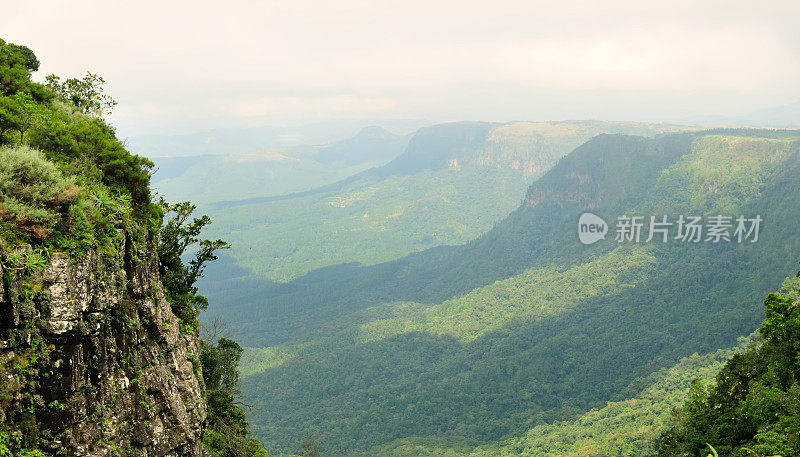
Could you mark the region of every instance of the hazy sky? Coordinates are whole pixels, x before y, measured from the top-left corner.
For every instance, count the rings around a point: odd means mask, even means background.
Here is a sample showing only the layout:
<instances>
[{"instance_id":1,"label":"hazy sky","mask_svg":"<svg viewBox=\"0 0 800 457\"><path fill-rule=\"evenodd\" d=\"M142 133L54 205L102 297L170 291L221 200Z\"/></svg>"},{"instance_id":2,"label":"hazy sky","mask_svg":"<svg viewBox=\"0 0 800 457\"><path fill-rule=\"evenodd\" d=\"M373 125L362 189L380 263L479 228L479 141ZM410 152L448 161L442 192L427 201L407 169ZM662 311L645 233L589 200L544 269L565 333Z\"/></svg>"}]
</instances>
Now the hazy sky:
<instances>
[{"instance_id":1,"label":"hazy sky","mask_svg":"<svg viewBox=\"0 0 800 457\"><path fill-rule=\"evenodd\" d=\"M742 114L755 109L794 102L800 99L800 1L592 1L412 0L392 1L370 0L212 1L40 1L4 3L0 17L0 38L31 47L43 63L36 79L50 73L76 77L89 70L105 77L109 91L120 103L111 119L122 136L190 131L218 126L290 124L336 118L367 119L411 118L437 120L535 120L579 118L678 120L701 114Z\"/></svg>"}]
</instances>

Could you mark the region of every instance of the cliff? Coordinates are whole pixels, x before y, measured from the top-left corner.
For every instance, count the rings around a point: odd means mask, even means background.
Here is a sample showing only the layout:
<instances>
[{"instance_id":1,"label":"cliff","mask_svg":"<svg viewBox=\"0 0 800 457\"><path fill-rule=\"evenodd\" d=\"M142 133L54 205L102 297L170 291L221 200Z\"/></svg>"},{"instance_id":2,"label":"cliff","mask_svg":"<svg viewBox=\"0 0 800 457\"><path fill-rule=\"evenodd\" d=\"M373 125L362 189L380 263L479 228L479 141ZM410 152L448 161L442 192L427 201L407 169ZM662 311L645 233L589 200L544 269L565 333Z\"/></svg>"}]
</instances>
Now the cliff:
<instances>
[{"instance_id":1,"label":"cliff","mask_svg":"<svg viewBox=\"0 0 800 457\"><path fill-rule=\"evenodd\" d=\"M92 250L80 258L70 258L66 253L53 251L37 264L37 252L26 246L6 258L0 299L0 427L10 430L9 439L52 455L79 456L191 456L202 455L202 436L206 410L201 384L198 338L180 331L178 321L164 297L153 243L140 233L120 229L112 252ZM20 266L10 267L15 258Z\"/></svg>"}]
</instances>

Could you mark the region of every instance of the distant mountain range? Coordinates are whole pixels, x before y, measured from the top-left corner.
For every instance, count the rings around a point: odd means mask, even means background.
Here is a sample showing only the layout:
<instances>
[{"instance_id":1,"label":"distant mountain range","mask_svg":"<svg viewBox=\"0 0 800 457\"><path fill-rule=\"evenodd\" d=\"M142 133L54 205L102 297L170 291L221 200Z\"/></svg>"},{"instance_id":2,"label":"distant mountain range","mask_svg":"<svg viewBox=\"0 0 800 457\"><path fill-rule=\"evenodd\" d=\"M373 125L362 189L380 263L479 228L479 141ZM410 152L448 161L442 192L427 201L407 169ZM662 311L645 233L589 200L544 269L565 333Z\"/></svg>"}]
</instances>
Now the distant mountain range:
<instances>
[{"instance_id":1,"label":"distant mountain range","mask_svg":"<svg viewBox=\"0 0 800 457\"><path fill-rule=\"evenodd\" d=\"M688 127L675 125L585 121L496 123L462 122L425 127L416 132L403 151L381 166L370 168L343 179L298 193L257 197L237 200L205 202L207 196L227 195L232 187L250 191L263 189L263 184L240 172L234 182L196 179L196 171L202 170L210 176L227 169L213 161L199 165L184 177L156 186L168 190L167 194L185 195L204 204L201 209L215 220L208 233L231 240L234 246L224 257L239 267L249 269L253 278L286 281L317 268L348 262L375 264L439 245L465 243L485 232L514 209L524 196L526 187L550 168L562 157L587 140L600 133L633 133L651 136ZM380 152L366 153L370 146L377 147L388 141L385 133L369 129L381 141L371 142L356 138L319 150L321 155L339 154L357 157L371 157ZM305 183L308 176L296 162L287 166L298 167L288 176L301 176L290 184Z\"/></svg>"},{"instance_id":2,"label":"distant mountain range","mask_svg":"<svg viewBox=\"0 0 800 457\"><path fill-rule=\"evenodd\" d=\"M789 128L796 128L800 127L800 100L790 104L759 110L746 115L736 116L717 116L713 115L690 118L689 121L702 124L713 125L741 126L764 127Z\"/></svg>"},{"instance_id":3,"label":"distant mountain range","mask_svg":"<svg viewBox=\"0 0 800 457\"><path fill-rule=\"evenodd\" d=\"M341 262L283 282L265 280L253 262L271 262L278 253L262 247L294 235L286 221L305 217L303 199L274 214L271 207L241 206L216 229L234 236L274 226L280 228L243 244L252 254L233 251L205 286L212 304L211 313L228 321L237 339L247 346L243 392L262 409L252 414L255 433L278 450L294 449L303 438L314 437L329 455L437 456L548 455L548 448L578 456L606 455L590 445L646 452L666 417L662 410L683 401L692 373L681 358L736 346L738 337L751 334L762 318L761 300L795 267L800 244L796 229L800 191L800 131L727 129L661 134L641 125L655 137L615 134L594 135L571 152L560 152L555 131L587 128L570 123L546 125L550 135L534 135L535 125L521 123L505 125L465 124L432 127L411 141L405 155L417 165L398 168L422 179L397 183L393 189L417 189L400 195L412 204L430 193L448 199L447 208L477 208L472 217L505 203L471 176L471 185L480 189L458 206L454 195L424 184L474 169L495 170L493 157L514 157L527 151L532 159L550 151L549 171L535 175L521 205L486 233L463 245L442 246L372 266ZM587 248L578 241L576 221L587 209L611 222L621 215L760 215L765 222L758 243L618 243L611 237ZM358 190L335 191L320 198L322 204L362 205L345 219L359 222L381 205L368 197L384 184L376 180ZM324 251L348 249L359 242L324 244L325 240L353 230L341 221L329 225L317 216L309 217L308 246ZM556 441L538 438L542 432L602 434L585 448L573 449L569 434ZM395 236L394 220L410 212L382 212L377 230L385 237ZM412 226L441 218L442 206L432 206L408 219ZM592 424L594 407L610 422L626 416L635 427ZM697 370L709 373L720 357L705 356ZM290 250L302 247L291 241L282 254L297 263ZM678 377L664 385L661 370L670 370ZM593 129L620 127L599 123ZM534 149L531 144L548 145L549 149ZM608 403L625 400L628 406Z\"/></svg>"},{"instance_id":4,"label":"distant mountain range","mask_svg":"<svg viewBox=\"0 0 800 457\"><path fill-rule=\"evenodd\" d=\"M155 189L172 201L188 199L200 204L216 201L231 200L278 195L306 190L347 177L367 169L383 165L395 158L404 150L410 136L393 134L381 127L374 126L365 128L352 137L317 146L290 146L278 148L265 148L245 153L224 155L220 154L176 157L156 157L152 182Z\"/></svg>"},{"instance_id":5,"label":"distant mountain range","mask_svg":"<svg viewBox=\"0 0 800 457\"><path fill-rule=\"evenodd\" d=\"M150 135L136 136L126 139L126 145L133 153L151 158L214 155L231 155L245 153L272 148L325 144L353 136L366 125L378 125L398 135L404 135L412 133L419 128L432 123L424 120L388 120L371 123L360 120L335 120L296 126L267 126L248 128L233 128L217 129L174 135Z\"/></svg>"}]
</instances>

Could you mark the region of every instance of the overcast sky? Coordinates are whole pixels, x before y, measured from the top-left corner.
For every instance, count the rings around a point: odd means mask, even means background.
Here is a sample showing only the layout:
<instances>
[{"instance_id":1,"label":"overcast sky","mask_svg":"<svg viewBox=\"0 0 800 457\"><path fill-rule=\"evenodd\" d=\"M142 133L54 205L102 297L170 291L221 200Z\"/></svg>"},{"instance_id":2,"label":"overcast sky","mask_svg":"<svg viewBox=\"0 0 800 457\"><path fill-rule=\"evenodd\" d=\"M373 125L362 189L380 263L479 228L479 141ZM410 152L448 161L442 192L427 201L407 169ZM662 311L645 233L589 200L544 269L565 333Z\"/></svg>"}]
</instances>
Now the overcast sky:
<instances>
[{"instance_id":1,"label":"overcast sky","mask_svg":"<svg viewBox=\"0 0 800 457\"><path fill-rule=\"evenodd\" d=\"M197 1L59 1L39 0L4 4L0 16L0 38L32 48L42 62L37 80L49 73L75 77L91 70L106 78L109 93L120 102L111 120L122 136L182 132L217 127L305 123L334 118L365 119L494 120L603 119L678 120L701 114L743 114L755 109L790 103L800 100L800 1L625 1L377 0Z\"/></svg>"}]
</instances>

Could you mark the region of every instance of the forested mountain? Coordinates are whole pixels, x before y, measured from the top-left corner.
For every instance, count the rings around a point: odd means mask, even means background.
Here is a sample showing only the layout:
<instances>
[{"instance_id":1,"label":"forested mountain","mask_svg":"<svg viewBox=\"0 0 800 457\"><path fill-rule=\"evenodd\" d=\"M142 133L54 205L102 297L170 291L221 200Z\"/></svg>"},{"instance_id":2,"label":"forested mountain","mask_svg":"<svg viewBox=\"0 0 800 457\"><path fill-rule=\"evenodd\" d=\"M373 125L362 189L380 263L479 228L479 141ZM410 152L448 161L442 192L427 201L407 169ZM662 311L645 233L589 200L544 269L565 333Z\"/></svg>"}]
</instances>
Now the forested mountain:
<instances>
[{"instance_id":1,"label":"forested mountain","mask_svg":"<svg viewBox=\"0 0 800 457\"><path fill-rule=\"evenodd\" d=\"M800 344L800 273L786 279L778 293L770 293L764 301L765 319L758 330L763 340L746 351L731 358L716 376L716 382L708 386L699 385L693 386L688 400L677 413L671 427L659 439L657 457L695 455L707 450L710 442L721 455L775 455L792 456L800 454Z\"/></svg>"},{"instance_id":2,"label":"forested mountain","mask_svg":"<svg viewBox=\"0 0 800 457\"><path fill-rule=\"evenodd\" d=\"M241 273L253 279L285 282L314 269L341 263L373 264L391 260L438 245L464 243L489 230L518 206L528 185L543 174L559 159L590 138L601 133L634 133L652 136L660 132L688 128L674 125L584 121L573 122L492 124L488 123L458 123L438 125L419 130L410 141L404 152L388 164L365 171L342 181L294 195L258 198L207 205L202 208L216 220L210 231L231 239L233 248L226 259L247 270ZM246 187L252 179L236 184Z\"/></svg>"},{"instance_id":3,"label":"forested mountain","mask_svg":"<svg viewBox=\"0 0 800 457\"><path fill-rule=\"evenodd\" d=\"M572 421L593 408L645 394L647 377L676 364L681 358L733 346L739 336L750 334L760 321L760 297L775 287L796 261L785 253L798 252L800 240L794 228L800 209L794 203L800 195L797 131L721 130L645 137L601 134L577 148L531 186L522 205L491 231L462 246L437 248L385 263L368 266L344 265L320 269L281 285L231 280L231 288L215 290L210 296L227 295L226 306L215 311L233 324L248 349L244 355L249 374L242 385L250 398L270 407L252 415L259 436L280 448L293 449L302 438L314 437L330 455L383 452L399 439L444 443L449 452L504 441L555 421ZM613 228L607 239L587 247L577 240L577 217L588 209L612 224L622 215L691 216L761 216L763 223L758 243L721 242L615 242Z\"/></svg>"},{"instance_id":4,"label":"forested mountain","mask_svg":"<svg viewBox=\"0 0 800 457\"><path fill-rule=\"evenodd\" d=\"M0 39L0 457L800 457L800 178L800 102L737 117L706 118L703 125L589 120L436 123L388 118L407 115L508 119L540 113L603 113L664 119L712 106L721 109L795 99L791 15L736 8L709 21L718 5L681 8L583 8L518 4L420 5L304 4L170 7L156 14L131 6L100 41L83 34L116 11L72 2L67 7L4 8L0 20L64 55L53 67L72 68L86 56L99 55L125 102L121 114L100 75L39 77L40 62L32 49ZM120 139L118 130L234 125L190 134ZM131 22L169 23L144 38ZM657 39L674 28L692 32L669 42ZM372 123L343 118L350 114L380 119ZM283 126L249 127L269 119ZM196 20L212 11L209 28Z\"/></svg>"}]
</instances>

